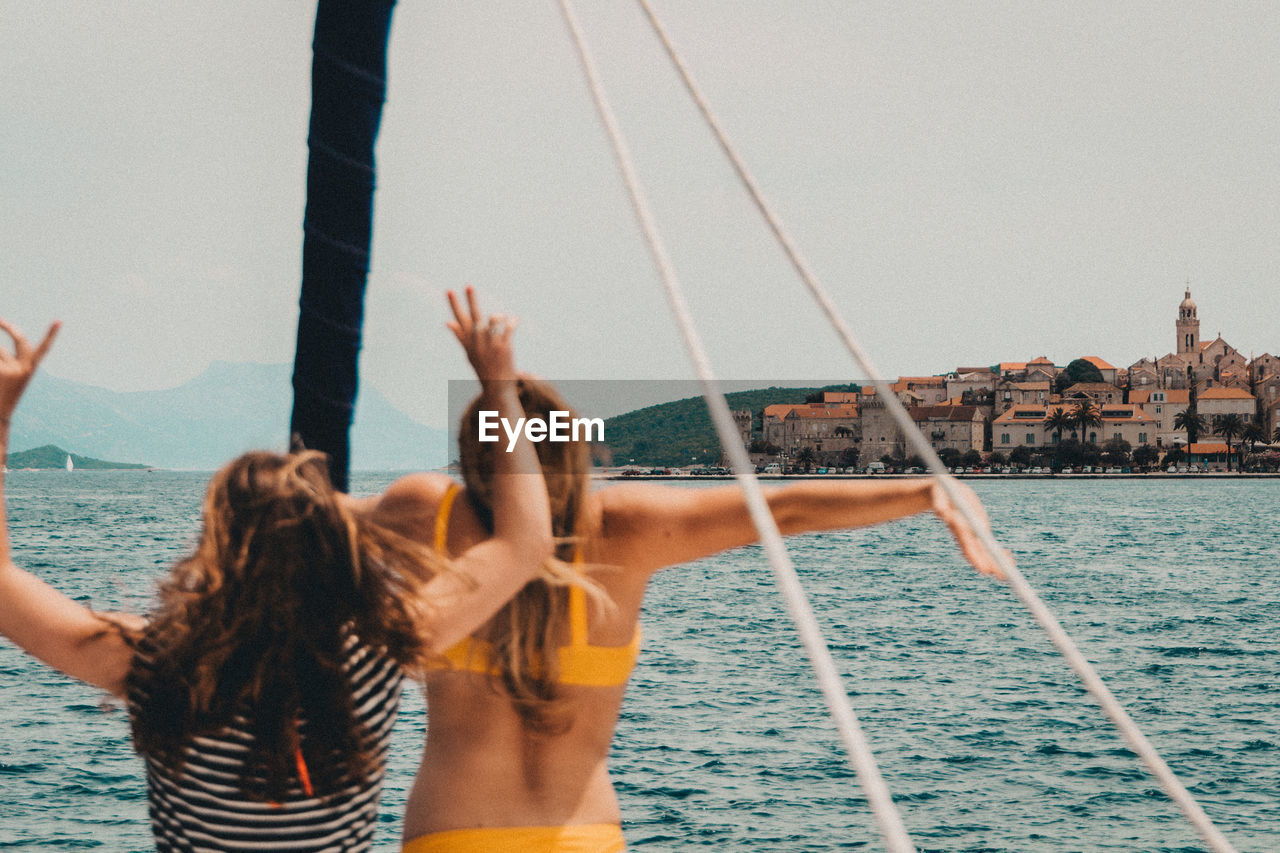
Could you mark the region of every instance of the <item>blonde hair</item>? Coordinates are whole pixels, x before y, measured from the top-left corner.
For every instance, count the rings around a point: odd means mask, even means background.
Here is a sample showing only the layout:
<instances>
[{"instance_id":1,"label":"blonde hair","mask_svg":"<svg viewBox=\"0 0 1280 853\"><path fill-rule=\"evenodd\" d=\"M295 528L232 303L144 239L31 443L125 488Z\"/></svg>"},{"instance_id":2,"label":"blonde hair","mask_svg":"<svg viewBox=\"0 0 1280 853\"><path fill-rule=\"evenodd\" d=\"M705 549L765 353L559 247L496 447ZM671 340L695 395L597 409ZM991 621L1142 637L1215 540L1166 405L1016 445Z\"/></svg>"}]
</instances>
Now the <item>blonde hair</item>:
<instances>
[{"instance_id":1,"label":"blonde hair","mask_svg":"<svg viewBox=\"0 0 1280 853\"><path fill-rule=\"evenodd\" d=\"M202 535L193 553L177 564L160 586L158 611L134 643L145 660L130 671L130 691L143 698L131 720L137 749L169 766L181 767L183 748L196 736L219 730L248 704L254 709L254 740L248 759L248 779L242 781L246 795L282 800L300 748L318 793L337 790L345 780L363 778L377 759L359 723L345 670L346 641L352 636L415 672L427 658L429 611L420 592L426 576L450 570L442 556L355 513L330 484L324 455L313 451L287 455L254 451L234 460L213 476L204 501ZM299 719L307 721L305 742L298 731Z\"/></svg>"},{"instance_id":2,"label":"blonde hair","mask_svg":"<svg viewBox=\"0 0 1280 853\"><path fill-rule=\"evenodd\" d=\"M552 526L556 544L555 556L544 565L540 577L530 582L488 622L482 634L492 647L490 663L497 669L502 684L524 722L535 732L551 734L564 730L568 723L558 691L558 646L568 618L568 591L571 586L582 586L597 605L608 605L608 599L596 584L586 579L575 564L585 534L584 509L589 487L590 449L585 441L543 442L536 445L549 497ZM459 436L460 466L469 502L487 528L492 529L492 487L496 444L479 442L479 414L482 399L476 398L463 415ZM548 417L551 411L565 411L575 418L572 408L549 382L524 375L518 382L518 395L526 417Z\"/></svg>"}]
</instances>

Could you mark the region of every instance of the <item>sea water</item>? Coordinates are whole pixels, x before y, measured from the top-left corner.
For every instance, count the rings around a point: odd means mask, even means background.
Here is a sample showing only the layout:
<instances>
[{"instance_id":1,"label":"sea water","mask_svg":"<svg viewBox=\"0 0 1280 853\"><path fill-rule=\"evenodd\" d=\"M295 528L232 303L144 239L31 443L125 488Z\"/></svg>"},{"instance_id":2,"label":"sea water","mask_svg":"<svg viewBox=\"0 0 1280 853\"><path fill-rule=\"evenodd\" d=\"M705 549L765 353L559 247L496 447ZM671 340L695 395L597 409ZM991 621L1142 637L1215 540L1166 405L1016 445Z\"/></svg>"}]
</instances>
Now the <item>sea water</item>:
<instances>
[{"instance_id":1,"label":"sea water","mask_svg":"<svg viewBox=\"0 0 1280 853\"><path fill-rule=\"evenodd\" d=\"M910 833L921 851L1187 851L1203 849L1190 827L1128 750L1016 599L999 583L977 576L960 560L944 528L929 515L868 529L793 537L789 546L854 705ZM976 482L999 537L1152 742L1239 850L1280 851L1280 480L1056 480ZM644 652L628 691L612 759L629 845L637 851L822 851L883 849L760 550L751 546L658 574L645 607ZM130 750L126 717L98 692L52 672L0 640L0 849L133 851L151 849L140 760ZM189 472L16 472L7 477L15 559L72 596L102 608L146 611L155 580L194 540L205 476ZM392 757L376 849L396 850L402 810L422 742L426 713L418 691L407 690ZM391 477L368 475L354 479L356 492L376 492Z\"/></svg>"}]
</instances>

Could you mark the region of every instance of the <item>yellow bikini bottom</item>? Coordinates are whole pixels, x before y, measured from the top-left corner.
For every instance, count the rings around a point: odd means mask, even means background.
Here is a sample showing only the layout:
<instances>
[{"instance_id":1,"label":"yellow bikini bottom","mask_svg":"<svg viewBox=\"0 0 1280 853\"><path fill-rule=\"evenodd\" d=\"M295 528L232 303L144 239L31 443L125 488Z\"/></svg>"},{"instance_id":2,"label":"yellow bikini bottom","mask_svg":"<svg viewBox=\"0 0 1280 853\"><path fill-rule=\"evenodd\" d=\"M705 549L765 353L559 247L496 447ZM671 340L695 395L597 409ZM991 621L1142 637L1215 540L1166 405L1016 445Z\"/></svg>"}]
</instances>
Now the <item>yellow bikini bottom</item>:
<instances>
[{"instance_id":1,"label":"yellow bikini bottom","mask_svg":"<svg viewBox=\"0 0 1280 853\"><path fill-rule=\"evenodd\" d=\"M434 833L410 840L403 845L401 853L625 853L625 840L617 824L591 824L585 825L533 827L508 827L452 830Z\"/></svg>"}]
</instances>

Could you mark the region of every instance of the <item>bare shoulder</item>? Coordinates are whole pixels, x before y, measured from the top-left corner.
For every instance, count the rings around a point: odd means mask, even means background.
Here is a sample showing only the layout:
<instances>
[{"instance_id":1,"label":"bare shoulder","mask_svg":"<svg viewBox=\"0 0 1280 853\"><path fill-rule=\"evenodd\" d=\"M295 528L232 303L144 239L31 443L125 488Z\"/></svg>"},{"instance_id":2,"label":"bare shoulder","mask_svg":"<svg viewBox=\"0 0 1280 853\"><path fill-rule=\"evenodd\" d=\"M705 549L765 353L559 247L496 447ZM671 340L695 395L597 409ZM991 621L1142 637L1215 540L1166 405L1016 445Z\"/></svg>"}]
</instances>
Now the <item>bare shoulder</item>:
<instances>
[{"instance_id":1,"label":"bare shoulder","mask_svg":"<svg viewBox=\"0 0 1280 853\"><path fill-rule=\"evenodd\" d=\"M433 519L445 495L457 483L447 475L432 473L415 473L396 480L376 499L370 508L370 516L376 521L394 529L414 528Z\"/></svg>"}]
</instances>

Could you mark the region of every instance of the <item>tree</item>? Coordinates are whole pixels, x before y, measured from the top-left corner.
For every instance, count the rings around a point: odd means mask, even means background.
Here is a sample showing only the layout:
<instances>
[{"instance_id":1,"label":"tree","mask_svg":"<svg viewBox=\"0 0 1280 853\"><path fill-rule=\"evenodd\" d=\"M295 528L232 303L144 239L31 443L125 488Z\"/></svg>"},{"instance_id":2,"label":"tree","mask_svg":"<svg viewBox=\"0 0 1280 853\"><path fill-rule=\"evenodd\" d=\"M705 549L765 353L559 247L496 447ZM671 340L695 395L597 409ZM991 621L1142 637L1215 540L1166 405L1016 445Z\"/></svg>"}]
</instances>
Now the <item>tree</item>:
<instances>
[{"instance_id":1,"label":"tree","mask_svg":"<svg viewBox=\"0 0 1280 853\"><path fill-rule=\"evenodd\" d=\"M849 447L841 451L837 461L838 467L847 468L853 468L857 466L860 454L859 449L855 447Z\"/></svg>"},{"instance_id":2,"label":"tree","mask_svg":"<svg viewBox=\"0 0 1280 853\"><path fill-rule=\"evenodd\" d=\"M1083 382L1104 382L1103 377L1099 369L1090 362L1082 358L1078 358L1068 364L1055 380L1056 390L1060 393L1072 384Z\"/></svg>"},{"instance_id":3,"label":"tree","mask_svg":"<svg viewBox=\"0 0 1280 853\"><path fill-rule=\"evenodd\" d=\"M999 451L994 451L989 456L987 461L991 466L1003 467L1008 463L1008 459L1005 454Z\"/></svg>"},{"instance_id":4,"label":"tree","mask_svg":"<svg viewBox=\"0 0 1280 853\"><path fill-rule=\"evenodd\" d=\"M1103 423L1099 407L1090 399L1082 399L1070 414L1072 422L1080 431L1082 443L1085 439L1086 431L1089 427L1101 427Z\"/></svg>"},{"instance_id":5,"label":"tree","mask_svg":"<svg viewBox=\"0 0 1280 853\"><path fill-rule=\"evenodd\" d=\"M1240 452L1242 469L1246 460L1245 455L1245 449L1249 448L1251 461L1250 470L1256 470L1261 463L1261 456L1255 452L1258 446L1266 443L1267 438L1265 428L1259 420L1255 418L1247 421L1242 432Z\"/></svg>"},{"instance_id":6,"label":"tree","mask_svg":"<svg viewBox=\"0 0 1280 853\"><path fill-rule=\"evenodd\" d=\"M1019 445L1012 450L1009 455L1009 460L1010 464L1021 467L1028 467L1031 463L1033 454L1031 448L1025 445Z\"/></svg>"},{"instance_id":7,"label":"tree","mask_svg":"<svg viewBox=\"0 0 1280 853\"><path fill-rule=\"evenodd\" d=\"M1053 457L1054 467L1063 468L1073 468L1084 464L1083 453L1083 445L1076 439L1070 438L1062 441L1053 448Z\"/></svg>"},{"instance_id":8,"label":"tree","mask_svg":"<svg viewBox=\"0 0 1280 853\"><path fill-rule=\"evenodd\" d=\"M1231 472L1232 441L1243 433L1245 426L1244 420L1239 414L1229 413L1214 417L1214 429L1225 441L1227 448L1226 458L1227 462L1227 471Z\"/></svg>"},{"instance_id":9,"label":"tree","mask_svg":"<svg viewBox=\"0 0 1280 853\"><path fill-rule=\"evenodd\" d=\"M960 451L952 447L945 447L938 451L938 455L945 466L949 468L956 467L959 463L961 455Z\"/></svg>"},{"instance_id":10,"label":"tree","mask_svg":"<svg viewBox=\"0 0 1280 853\"><path fill-rule=\"evenodd\" d=\"M1130 458L1131 444L1122 438L1113 438L1104 443L1102 458L1104 463L1110 466L1119 467L1129 464Z\"/></svg>"},{"instance_id":11,"label":"tree","mask_svg":"<svg viewBox=\"0 0 1280 853\"><path fill-rule=\"evenodd\" d=\"M1151 467L1159 458L1159 452L1154 446L1148 445L1141 445L1132 452L1132 460L1134 465L1145 471Z\"/></svg>"},{"instance_id":12,"label":"tree","mask_svg":"<svg viewBox=\"0 0 1280 853\"><path fill-rule=\"evenodd\" d=\"M1185 454L1181 448L1175 446L1168 451L1160 464L1163 466L1177 465L1183 461Z\"/></svg>"},{"instance_id":13,"label":"tree","mask_svg":"<svg viewBox=\"0 0 1280 853\"><path fill-rule=\"evenodd\" d=\"M1190 404L1175 416L1173 423L1175 429L1185 430L1188 437L1188 444L1198 443L1200 432L1205 429L1205 417L1199 414L1194 404Z\"/></svg>"},{"instance_id":14,"label":"tree","mask_svg":"<svg viewBox=\"0 0 1280 853\"><path fill-rule=\"evenodd\" d=\"M1242 433L1242 443L1247 444L1251 449L1254 445L1266 443L1267 438L1265 428L1258 420L1252 419L1247 422Z\"/></svg>"},{"instance_id":15,"label":"tree","mask_svg":"<svg viewBox=\"0 0 1280 853\"><path fill-rule=\"evenodd\" d=\"M794 458L795 464L801 466L806 474L810 472L810 470L817 460L817 456L813 447L806 445L800 449Z\"/></svg>"},{"instance_id":16,"label":"tree","mask_svg":"<svg viewBox=\"0 0 1280 853\"><path fill-rule=\"evenodd\" d=\"M1074 428L1075 421L1071 413L1060 406L1050 411L1043 421L1044 425L1054 433L1054 444L1060 442L1065 432Z\"/></svg>"},{"instance_id":17,"label":"tree","mask_svg":"<svg viewBox=\"0 0 1280 853\"><path fill-rule=\"evenodd\" d=\"M966 467L975 467L980 465L982 461L981 453L972 449L963 453L959 460L960 464Z\"/></svg>"}]
</instances>

